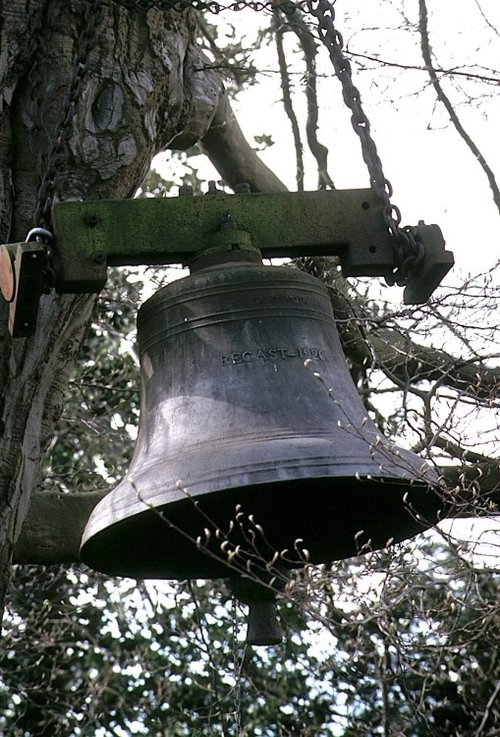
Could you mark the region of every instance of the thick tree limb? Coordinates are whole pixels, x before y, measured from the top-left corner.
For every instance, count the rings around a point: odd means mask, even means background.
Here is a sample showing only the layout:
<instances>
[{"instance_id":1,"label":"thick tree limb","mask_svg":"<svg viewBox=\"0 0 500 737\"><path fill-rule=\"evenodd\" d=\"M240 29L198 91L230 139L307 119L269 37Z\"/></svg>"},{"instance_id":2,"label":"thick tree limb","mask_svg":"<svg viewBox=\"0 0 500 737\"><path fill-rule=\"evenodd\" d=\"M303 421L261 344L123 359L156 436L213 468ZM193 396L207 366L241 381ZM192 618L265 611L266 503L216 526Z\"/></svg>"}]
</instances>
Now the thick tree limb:
<instances>
[{"instance_id":1,"label":"thick tree limb","mask_svg":"<svg viewBox=\"0 0 500 737\"><path fill-rule=\"evenodd\" d=\"M489 368L475 361L458 358L442 350L417 344L406 334L395 329L377 328L369 333L368 340L374 352L377 365L405 383L415 385L422 381L439 380L443 385L466 393L474 398L489 401L500 396L500 367Z\"/></svg>"},{"instance_id":2,"label":"thick tree limb","mask_svg":"<svg viewBox=\"0 0 500 737\"><path fill-rule=\"evenodd\" d=\"M296 182L298 191L304 191L304 169L303 148L298 120L293 105L291 90L290 79L283 42L285 26L281 19L281 13L276 9L273 13L273 22L274 28L276 49L280 74L280 81L282 93L282 103L290 123L294 143L296 163Z\"/></svg>"},{"instance_id":3,"label":"thick tree limb","mask_svg":"<svg viewBox=\"0 0 500 737\"><path fill-rule=\"evenodd\" d=\"M200 143L201 150L205 153L227 183L232 186L242 182L249 182L252 192L280 192L287 191L287 187L280 180L261 160L246 139L233 113L226 93L222 93L218 107L208 132L202 139Z\"/></svg>"},{"instance_id":4,"label":"thick tree limb","mask_svg":"<svg viewBox=\"0 0 500 737\"><path fill-rule=\"evenodd\" d=\"M105 495L104 493L78 493L72 494L53 492L38 492L33 495L31 507L23 526L22 532L15 546L13 559L13 563L29 563L46 565L60 563L71 563L79 561L79 549L83 531L92 510Z\"/></svg>"},{"instance_id":5,"label":"thick tree limb","mask_svg":"<svg viewBox=\"0 0 500 737\"><path fill-rule=\"evenodd\" d=\"M345 282L339 273L328 265L328 259L305 259L305 269L331 285L330 295L344 352L354 365L375 365L387 374L391 381L395 379L406 386L417 386L425 381L439 381L441 385L463 393L477 401L488 402L500 400L500 367L489 367L477 360L458 357L436 347L419 344L412 339L410 334L397 329L379 326L365 327L363 305L345 288Z\"/></svg>"}]
</instances>

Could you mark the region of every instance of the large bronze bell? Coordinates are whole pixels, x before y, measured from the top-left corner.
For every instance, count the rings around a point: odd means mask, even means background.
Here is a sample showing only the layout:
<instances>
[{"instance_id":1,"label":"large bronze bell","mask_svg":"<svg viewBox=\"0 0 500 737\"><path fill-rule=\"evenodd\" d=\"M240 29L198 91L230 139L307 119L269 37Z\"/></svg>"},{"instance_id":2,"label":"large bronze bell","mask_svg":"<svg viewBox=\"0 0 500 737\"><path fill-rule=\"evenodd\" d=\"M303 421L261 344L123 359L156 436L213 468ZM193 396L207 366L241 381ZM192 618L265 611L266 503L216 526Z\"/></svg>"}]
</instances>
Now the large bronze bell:
<instances>
[{"instance_id":1,"label":"large bronze bell","mask_svg":"<svg viewBox=\"0 0 500 737\"><path fill-rule=\"evenodd\" d=\"M431 488L436 480L433 472L414 453L398 448L379 434L359 399L343 355L327 290L319 280L294 268L237 263L203 269L160 290L138 312L138 336L142 375L142 399L139 435L127 477L94 509L84 534L80 556L90 566L106 573L143 578L216 578L251 569L265 571L265 562L275 561L282 568L341 559L412 536L435 521L437 498Z\"/></svg>"}]
</instances>

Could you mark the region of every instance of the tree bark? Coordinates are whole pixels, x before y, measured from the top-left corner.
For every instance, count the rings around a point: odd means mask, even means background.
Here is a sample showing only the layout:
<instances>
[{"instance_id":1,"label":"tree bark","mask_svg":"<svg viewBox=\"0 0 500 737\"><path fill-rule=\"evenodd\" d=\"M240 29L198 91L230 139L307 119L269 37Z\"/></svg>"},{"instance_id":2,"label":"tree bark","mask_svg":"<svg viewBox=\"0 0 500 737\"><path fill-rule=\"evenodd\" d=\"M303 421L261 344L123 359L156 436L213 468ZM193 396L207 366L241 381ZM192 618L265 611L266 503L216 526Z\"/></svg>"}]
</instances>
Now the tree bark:
<instances>
[{"instance_id":1,"label":"tree bark","mask_svg":"<svg viewBox=\"0 0 500 737\"><path fill-rule=\"evenodd\" d=\"M129 197L136 190L156 153L174 143L190 146L206 133L218 105L221 88L220 79L201 62L196 43L194 12L129 11L116 4L105 4L98 22L96 42L90 52L88 70L82 76L73 116L65 98L72 90L71 78L78 65L76 58L88 0L26 2L22 0L4 0L0 12L0 242L23 240L33 221L39 202L39 177L47 168L46 157L65 113L71 115L63 148L64 156L56 168L55 199ZM1 300L0 317L0 611L9 577L9 562L34 490L43 452L52 436L54 425L61 412L68 373L77 357L79 346L92 311L93 295L61 296L51 293L42 298L36 333L32 338L13 341L6 332L6 304Z\"/></svg>"}]
</instances>

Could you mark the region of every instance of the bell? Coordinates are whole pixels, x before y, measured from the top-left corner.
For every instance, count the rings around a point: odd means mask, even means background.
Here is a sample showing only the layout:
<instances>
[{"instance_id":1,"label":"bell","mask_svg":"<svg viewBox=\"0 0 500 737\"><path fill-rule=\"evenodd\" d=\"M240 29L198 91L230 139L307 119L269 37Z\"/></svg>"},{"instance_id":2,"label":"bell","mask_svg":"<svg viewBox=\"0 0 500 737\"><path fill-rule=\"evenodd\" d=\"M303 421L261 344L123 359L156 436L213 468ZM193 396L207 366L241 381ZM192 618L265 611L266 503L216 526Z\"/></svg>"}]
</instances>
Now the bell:
<instances>
[{"instance_id":1,"label":"bell","mask_svg":"<svg viewBox=\"0 0 500 737\"><path fill-rule=\"evenodd\" d=\"M80 557L91 567L109 574L145 578L209 578L257 575L311 563L328 562L362 553L414 535L435 522L439 501L432 487L438 479L417 455L397 447L378 432L360 401L343 355L327 290L319 280L294 268L236 263L205 268L158 291L138 312L138 337L142 377L141 420L136 446L128 474L94 509L84 533ZM254 610L254 620L267 603Z\"/></svg>"}]
</instances>

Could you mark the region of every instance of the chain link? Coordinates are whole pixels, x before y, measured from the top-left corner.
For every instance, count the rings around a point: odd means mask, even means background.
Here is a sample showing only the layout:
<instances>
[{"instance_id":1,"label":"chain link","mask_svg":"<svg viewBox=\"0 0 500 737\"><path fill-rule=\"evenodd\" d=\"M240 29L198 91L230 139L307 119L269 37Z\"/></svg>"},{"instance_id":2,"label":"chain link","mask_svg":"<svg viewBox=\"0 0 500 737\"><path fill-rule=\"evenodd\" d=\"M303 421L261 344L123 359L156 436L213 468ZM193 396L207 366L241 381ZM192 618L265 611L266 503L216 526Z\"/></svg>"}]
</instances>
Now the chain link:
<instances>
[{"instance_id":1,"label":"chain link","mask_svg":"<svg viewBox=\"0 0 500 737\"><path fill-rule=\"evenodd\" d=\"M67 142L83 86L83 79L89 68L89 56L97 41L97 29L102 15L103 5L103 0L92 0L86 4L80 32L76 44L76 49L68 91L64 98L63 105L62 117L56 127L53 140L49 144L48 150L42 160L42 175L38 190L37 206L34 217L35 226L49 227L50 221L50 212L55 194L58 173L65 159Z\"/></svg>"},{"instance_id":2,"label":"chain link","mask_svg":"<svg viewBox=\"0 0 500 737\"><path fill-rule=\"evenodd\" d=\"M344 102L352 114L351 119L353 128L360 140L363 158L367 166L372 189L384 204L384 220L389 232L393 236L396 261L396 266L392 274L385 277L388 283L403 286L408 283L410 273L422 260L424 253L423 245L417 240L413 231L409 228L401 228L401 213L398 207L391 202L393 191L390 181L385 177L376 145L371 134L370 123L362 107L360 92L354 84L352 77L352 68L350 62L343 53L344 42L341 33L335 28L335 11L332 3L328 0L307 0L308 13L317 20L319 36L328 52L337 77L341 83Z\"/></svg>"},{"instance_id":3,"label":"chain link","mask_svg":"<svg viewBox=\"0 0 500 737\"><path fill-rule=\"evenodd\" d=\"M36 74L40 61L43 57L46 40L42 32L43 23L44 23L45 0L36 0L33 4L27 0L26 11L28 13L27 26L28 38L26 42L27 46L30 50L28 75L27 75L30 85L29 111L32 119L32 126L30 131L30 135L42 129L41 112L41 92L44 80L42 80L41 75Z\"/></svg>"},{"instance_id":4,"label":"chain link","mask_svg":"<svg viewBox=\"0 0 500 737\"><path fill-rule=\"evenodd\" d=\"M280 10L287 14L293 13L300 8L304 9L306 0L295 2L291 0L231 0L226 3L221 3L216 0L110 0L112 3L120 5L130 9L148 10L154 8L165 11L173 10L180 11L190 8L200 11L206 10L214 14L218 14L226 10L239 11L243 10L247 8L256 11L266 11Z\"/></svg>"}]
</instances>

